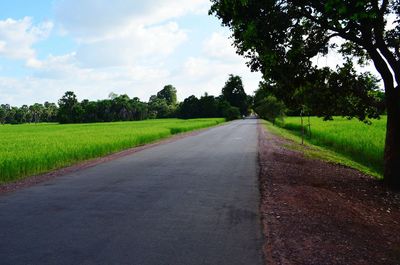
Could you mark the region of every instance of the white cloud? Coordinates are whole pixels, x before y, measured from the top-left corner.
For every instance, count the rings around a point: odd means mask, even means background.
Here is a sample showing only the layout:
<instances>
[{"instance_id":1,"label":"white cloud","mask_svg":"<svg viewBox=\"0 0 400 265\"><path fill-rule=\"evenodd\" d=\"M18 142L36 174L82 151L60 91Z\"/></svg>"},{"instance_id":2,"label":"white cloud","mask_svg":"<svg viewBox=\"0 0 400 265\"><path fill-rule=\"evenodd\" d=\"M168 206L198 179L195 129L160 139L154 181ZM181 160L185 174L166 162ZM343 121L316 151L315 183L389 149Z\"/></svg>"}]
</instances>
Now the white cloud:
<instances>
[{"instance_id":1,"label":"white cloud","mask_svg":"<svg viewBox=\"0 0 400 265\"><path fill-rule=\"evenodd\" d=\"M56 21L60 31L65 36L71 37L79 43L76 56L83 67L106 67L127 65L131 66L143 63L159 63L167 56L171 54L183 43L187 40L187 32L179 27L177 23L170 20L209 7L209 0L158 0L134 1L116 0L112 1L100 0L59 0L55 4Z\"/></svg>"},{"instance_id":2,"label":"white cloud","mask_svg":"<svg viewBox=\"0 0 400 265\"><path fill-rule=\"evenodd\" d=\"M182 84L183 88L181 94L183 98L193 94L199 96L205 92L215 95L219 95L223 86L228 78L229 74L232 74L241 76L243 81L245 90L247 94L252 94L258 87L259 82L261 79L261 73L252 73L246 65L246 60L242 57L236 54L235 48L231 45L231 41L228 36L228 33L218 32L213 32L208 38L204 40L201 55L197 57L189 57L185 62L183 66L180 79L176 80L176 84ZM185 86L189 82L191 86Z\"/></svg>"},{"instance_id":3,"label":"white cloud","mask_svg":"<svg viewBox=\"0 0 400 265\"><path fill-rule=\"evenodd\" d=\"M244 59L239 58L237 62L233 63L229 61L216 61L216 60L204 57L190 57L185 63L179 78L176 79L174 83L179 87L178 94L182 99L188 96L193 95L199 96L207 92L213 95L220 95L222 89L230 74L238 75L242 77L243 82L246 93L251 95L256 90L261 79L261 73L252 73L246 65Z\"/></svg>"},{"instance_id":4,"label":"white cloud","mask_svg":"<svg viewBox=\"0 0 400 265\"><path fill-rule=\"evenodd\" d=\"M55 56L51 55L40 63L39 67L34 69L32 75L20 78L0 77L0 85L1 103L9 103L13 105L29 104L47 101L56 102L67 91L74 91L80 100L87 98L93 100L106 98L111 91L120 94L127 94L132 97L137 96L143 100L147 101L150 95L155 93L161 89L161 86L170 75L169 71L163 67L159 66L121 66L97 68L87 68L81 67L75 52L59 56Z\"/></svg>"},{"instance_id":5,"label":"white cloud","mask_svg":"<svg viewBox=\"0 0 400 265\"><path fill-rule=\"evenodd\" d=\"M241 57L236 54L236 51L232 44L231 40L228 36L228 34L224 34L220 32L214 32L211 37L206 40L203 45L203 50L204 54L211 58L226 61L234 62L243 61Z\"/></svg>"},{"instance_id":6,"label":"white cloud","mask_svg":"<svg viewBox=\"0 0 400 265\"><path fill-rule=\"evenodd\" d=\"M199 14L206 15L210 4L208 0L153 0L143 1L67 0L56 2L55 10L56 14L54 24L60 38L68 38L75 41L76 49L63 55L51 55L50 49L47 58L39 61L33 48L34 44L49 36L53 23L45 22L34 26L30 17L19 21L10 19L10 24L19 24L19 30L15 29L9 38L0 38L0 57L7 48L12 38L19 43L26 43L19 48L20 56L12 56L7 51L9 58L23 59L30 68L30 74L22 78L0 77L0 90L2 101L17 105L48 101L56 102L68 89L74 91L80 100L87 98L93 100L106 98L111 91L120 94L127 94L132 97L136 96L146 101L166 84L172 84L177 87L179 101L193 94L199 96L205 92L218 96L230 73L242 76L247 94L251 94L257 87L261 76L257 73L250 73L243 58L236 54L228 37L228 32L222 31L211 33L220 26L210 27L209 37L186 48L181 55L179 50L190 36L197 34L198 26L191 28L183 28L176 22L176 18L191 14ZM25 36L20 38L18 34Z\"/></svg>"},{"instance_id":7,"label":"white cloud","mask_svg":"<svg viewBox=\"0 0 400 265\"><path fill-rule=\"evenodd\" d=\"M63 29L79 40L84 42L88 42L112 38L130 30L132 27L157 25L171 19L183 16L183 15L207 8L211 5L208 0L155 0L137 1L115 0L111 1L105 0L59 0L55 5L56 16Z\"/></svg>"},{"instance_id":8,"label":"white cloud","mask_svg":"<svg viewBox=\"0 0 400 265\"><path fill-rule=\"evenodd\" d=\"M39 79L30 77L18 78L0 77L0 84L1 104L6 103L13 105L31 104L37 102L43 102L48 101L57 102L57 100L62 94L62 88L55 86L52 80Z\"/></svg>"},{"instance_id":9,"label":"white cloud","mask_svg":"<svg viewBox=\"0 0 400 265\"><path fill-rule=\"evenodd\" d=\"M132 97L137 96L143 100L147 101L150 95L155 93L161 89L166 79L169 77L170 73L164 69L160 69L141 67L121 67L98 69L80 68L70 62L59 62L65 58L54 57L45 61L40 69L34 75L21 78L0 77L0 85L1 103L9 103L13 105L29 104L47 101L56 102L67 91L74 91L80 100L87 99L94 100L107 98L108 94L112 92L119 94L127 94Z\"/></svg>"},{"instance_id":10,"label":"white cloud","mask_svg":"<svg viewBox=\"0 0 400 265\"><path fill-rule=\"evenodd\" d=\"M147 78L148 79L164 77L170 73L159 66L145 66L141 65L135 66L112 66L97 68L82 67L75 52L64 55L58 56L50 55L47 59L41 62L41 67L35 70L33 77L38 78L52 79L59 80L72 79L79 84L79 82L87 83L91 82L95 84L104 81L110 82L118 80L124 80L133 82L136 81L143 81Z\"/></svg>"},{"instance_id":11,"label":"white cloud","mask_svg":"<svg viewBox=\"0 0 400 265\"><path fill-rule=\"evenodd\" d=\"M53 22L43 22L37 25L33 25L32 18L26 17L19 20L10 19L2 20L0 22L0 56L12 59L25 60L28 67L36 67L40 66L40 62L36 58L36 53L32 46L36 43L48 37L53 27Z\"/></svg>"},{"instance_id":12,"label":"white cloud","mask_svg":"<svg viewBox=\"0 0 400 265\"><path fill-rule=\"evenodd\" d=\"M184 30L180 29L177 23L171 22L162 25L150 27L139 26L130 28L130 31L121 33L120 35L107 39L94 42L81 44L78 50L77 55L78 59L84 66L97 67L125 65L132 65L137 64L141 59L147 62L154 61L158 61L162 60L173 52L180 45L187 40L187 36Z\"/></svg>"}]
</instances>

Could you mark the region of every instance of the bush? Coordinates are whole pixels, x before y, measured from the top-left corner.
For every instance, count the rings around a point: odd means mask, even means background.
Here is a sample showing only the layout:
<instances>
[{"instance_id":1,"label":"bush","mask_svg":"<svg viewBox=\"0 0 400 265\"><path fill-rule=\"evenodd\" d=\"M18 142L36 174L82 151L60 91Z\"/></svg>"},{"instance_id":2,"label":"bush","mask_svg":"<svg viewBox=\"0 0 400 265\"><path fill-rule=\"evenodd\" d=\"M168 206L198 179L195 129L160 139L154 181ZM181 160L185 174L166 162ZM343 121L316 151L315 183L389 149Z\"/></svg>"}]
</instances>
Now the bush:
<instances>
[{"instance_id":1,"label":"bush","mask_svg":"<svg viewBox=\"0 0 400 265\"><path fill-rule=\"evenodd\" d=\"M268 96L257 103L255 110L260 117L267 120L271 121L274 125L276 119L283 118L285 114L286 108L283 102L278 100L276 97L272 96Z\"/></svg>"},{"instance_id":2,"label":"bush","mask_svg":"<svg viewBox=\"0 0 400 265\"><path fill-rule=\"evenodd\" d=\"M224 115L227 121L229 121L234 120L239 118L241 114L240 115L240 111L239 108L235 107L230 106L232 107L228 108L225 112L225 115Z\"/></svg>"}]
</instances>

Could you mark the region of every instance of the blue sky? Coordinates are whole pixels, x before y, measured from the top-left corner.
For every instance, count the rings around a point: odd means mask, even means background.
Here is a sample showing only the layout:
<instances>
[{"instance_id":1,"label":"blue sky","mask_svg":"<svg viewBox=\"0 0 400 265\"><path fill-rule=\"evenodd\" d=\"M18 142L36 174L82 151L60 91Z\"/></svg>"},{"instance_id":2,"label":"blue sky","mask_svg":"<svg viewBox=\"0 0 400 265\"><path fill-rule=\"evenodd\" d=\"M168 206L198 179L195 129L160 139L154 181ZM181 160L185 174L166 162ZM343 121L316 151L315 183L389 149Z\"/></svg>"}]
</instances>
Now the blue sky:
<instances>
[{"instance_id":1,"label":"blue sky","mask_svg":"<svg viewBox=\"0 0 400 265\"><path fill-rule=\"evenodd\" d=\"M210 4L208 0L152 0L142 1L112 0L38 0L34 1L16 0L3 0L0 12L0 103L8 103L14 105L30 104L35 102L56 101L68 90L74 91L81 100L87 98L92 100L106 98L110 92L127 94L132 97L137 96L146 101L166 84L172 84L177 87L180 101L193 94L199 96L206 93L218 95L229 74L236 74L242 76L246 91L251 94L257 87L260 80L260 73L251 73L245 65L245 60L236 54L229 38L229 31L221 26L217 19L207 14Z\"/></svg>"}]
</instances>

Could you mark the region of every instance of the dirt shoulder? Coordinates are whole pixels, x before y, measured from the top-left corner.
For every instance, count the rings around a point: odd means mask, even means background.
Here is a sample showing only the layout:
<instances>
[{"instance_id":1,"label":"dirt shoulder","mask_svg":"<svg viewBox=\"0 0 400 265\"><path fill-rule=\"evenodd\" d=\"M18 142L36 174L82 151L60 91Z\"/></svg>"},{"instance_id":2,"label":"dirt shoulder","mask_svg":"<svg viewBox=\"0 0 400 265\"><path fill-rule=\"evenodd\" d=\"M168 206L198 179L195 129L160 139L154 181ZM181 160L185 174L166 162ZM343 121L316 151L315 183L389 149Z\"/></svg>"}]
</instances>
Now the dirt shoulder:
<instances>
[{"instance_id":1,"label":"dirt shoulder","mask_svg":"<svg viewBox=\"0 0 400 265\"><path fill-rule=\"evenodd\" d=\"M400 194L386 191L380 182L353 169L305 157L301 152L290 150L284 147L294 143L271 134L260 123L259 128L259 140L260 180L261 202L260 207L265 238L264 252L267 264L400 264Z\"/></svg>"}]
</instances>

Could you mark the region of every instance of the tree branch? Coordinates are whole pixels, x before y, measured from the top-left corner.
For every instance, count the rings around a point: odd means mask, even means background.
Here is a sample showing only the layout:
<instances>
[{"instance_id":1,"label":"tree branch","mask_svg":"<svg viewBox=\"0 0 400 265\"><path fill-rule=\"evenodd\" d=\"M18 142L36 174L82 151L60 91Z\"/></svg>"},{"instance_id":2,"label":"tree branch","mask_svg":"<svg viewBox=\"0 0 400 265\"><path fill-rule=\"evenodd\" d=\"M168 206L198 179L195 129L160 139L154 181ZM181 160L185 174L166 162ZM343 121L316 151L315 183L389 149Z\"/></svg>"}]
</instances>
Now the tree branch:
<instances>
[{"instance_id":1,"label":"tree branch","mask_svg":"<svg viewBox=\"0 0 400 265\"><path fill-rule=\"evenodd\" d=\"M397 83L400 84L400 61L396 59L395 55L390 51L386 43L385 42L383 37L385 24L384 19L384 14L387 7L388 1L384 0L382 4L381 8L379 11L379 17L376 18L373 24L373 32L375 39L376 43L375 45L382 54L394 72L395 78Z\"/></svg>"},{"instance_id":2,"label":"tree branch","mask_svg":"<svg viewBox=\"0 0 400 265\"><path fill-rule=\"evenodd\" d=\"M395 75L396 82L399 84L400 84L400 63L391 52L388 48L386 44L383 39L382 35L378 34L375 33L375 37L377 42L376 45L379 50L385 58L393 70Z\"/></svg>"},{"instance_id":3,"label":"tree branch","mask_svg":"<svg viewBox=\"0 0 400 265\"><path fill-rule=\"evenodd\" d=\"M372 46L371 46L366 48L366 49L372 60L377 70L380 74L382 78L385 85L385 89L387 93L392 93L394 88L394 81L393 76L389 69L388 65L376 49Z\"/></svg>"},{"instance_id":4,"label":"tree branch","mask_svg":"<svg viewBox=\"0 0 400 265\"><path fill-rule=\"evenodd\" d=\"M389 2L388 0L383 0L382 4L379 10L380 14L381 15L383 16L387 9Z\"/></svg>"},{"instance_id":5,"label":"tree branch","mask_svg":"<svg viewBox=\"0 0 400 265\"><path fill-rule=\"evenodd\" d=\"M327 21L320 20L316 18L306 10L305 11L302 7L303 12L302 13L305 17L309 19L315 23L319 25L321 25L322 28L326 28L334 32L336 32L337 36L339 36L343 38L353 42L363 47L365 47L365 46L362 39L354 35L347 33L345 29L334 27L330 25Z\"/></svg>"}]
</instances>

